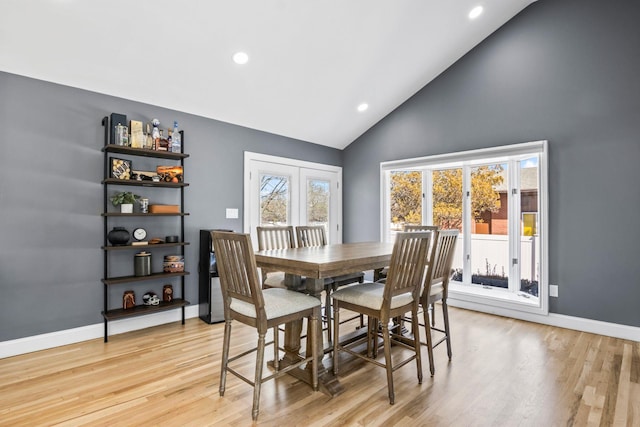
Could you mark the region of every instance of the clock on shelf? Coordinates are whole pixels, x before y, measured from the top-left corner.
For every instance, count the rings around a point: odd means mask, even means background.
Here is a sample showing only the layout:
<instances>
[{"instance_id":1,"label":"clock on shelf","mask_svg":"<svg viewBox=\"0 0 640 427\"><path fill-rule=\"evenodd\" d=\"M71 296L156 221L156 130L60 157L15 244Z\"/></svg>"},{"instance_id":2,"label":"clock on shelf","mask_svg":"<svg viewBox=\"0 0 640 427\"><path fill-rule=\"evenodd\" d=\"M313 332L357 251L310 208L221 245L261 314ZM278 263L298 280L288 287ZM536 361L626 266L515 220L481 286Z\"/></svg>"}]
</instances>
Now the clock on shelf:
<instances>
[{"instance_id":1,"label":"clock on shelf","mask_svg":"<svg viewBox=\"0 0 640 427\"><path fill-rule=\"evenodd\" d=\"M144 245L148 244L148 241L143 240L147 237L147 232L144 228L140 227L134 229L132 234L135 241L132 242L132 245Z\"/></svg>"},{"instance_id":2,"label":"clock on shelf","mask_svg":"<svg viewBox=\"0 0 640 427\"><path fill-rule=\"evenodd\" d=\"M140 227L141 228L138 228L134 229L133 234L134 238L139 241L146 239L147 233L145 229Z\"/></svg>"}]
</instances>

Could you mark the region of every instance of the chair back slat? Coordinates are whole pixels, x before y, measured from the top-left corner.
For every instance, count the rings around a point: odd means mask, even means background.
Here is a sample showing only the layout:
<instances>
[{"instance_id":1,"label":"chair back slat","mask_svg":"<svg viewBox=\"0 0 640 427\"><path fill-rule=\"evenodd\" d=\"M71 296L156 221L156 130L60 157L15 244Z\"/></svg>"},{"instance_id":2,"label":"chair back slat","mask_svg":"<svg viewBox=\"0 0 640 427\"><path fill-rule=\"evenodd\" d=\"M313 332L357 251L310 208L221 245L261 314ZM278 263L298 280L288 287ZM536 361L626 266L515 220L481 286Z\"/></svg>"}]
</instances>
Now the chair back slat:
<instances>
[{"instance_id":1,"label":"chair back slat","mask_svg":"<svg viewBox=\"0 0 640 427\"><path fill-rule=\"evenodd\" d=\"M411 225L405 224L403 228L404 232L425 231L437 231L438 227L436 226L424 225Z\"/></svg>"},{"instance_id":2,"label":"chair back slat","mask_svg":"<svg viewBox=\"0 0 640 427\"><path fill-rule=\"evenodd\" d=\"M386 304L388 310L392 296L398 295L406 293L413 293L416 301L424 275L427 258L427 253L429 246L432 232L401 232L396 235L396 240L393 250L387 278L385 284L383 311Z\"/></svg>"},{"instance_id":3,"label":"chair back slat","mask_svg":"<svg viewBox=\"0 0 640 427\"><path fill-rule=\"evenodd\" d=\"M300 226L296 227L296 231L297 237L298 247L316 247L323 246L327 245L326 231L324 225L318 226Z\"/></svg>"},{"instance_id":4,"label":"chair back slat","mask_svg":"<svg viewBox=\"0 0 640 427\"><path fill-rule=\"evenodd\" d=\"M293 226L258 226L257 228L258 242L259 250L265 250L286 249L295 247L295 239Z\"/></svg>"},{"instance_id":5,"label":"chair back slat","mask_svg":"<svg viewBox=\"0 0 640 427\"><path fill-rule=\"evenodd\" d=\"M459 233L459 230L440 230L435 233L434 241L429 260L428 269L423 294L428 297L432 283L443 283L445 297L447 292L455 248Z\"/></svg>"},{"instance_id":6,"label":"chair back slat","mask_svg":"<svg viewBox=\"0 0 640 427\"><path fill-rule=\"evenodd\" d=\"M264 311L264 301L258 275L254 253L249 235L237 233L217 231L211 231L218 269L225 307L225 312L228 313L229 307L233 298L252 304L256 307L256 318L266 317Z\"/></svg>"}]
</instances>

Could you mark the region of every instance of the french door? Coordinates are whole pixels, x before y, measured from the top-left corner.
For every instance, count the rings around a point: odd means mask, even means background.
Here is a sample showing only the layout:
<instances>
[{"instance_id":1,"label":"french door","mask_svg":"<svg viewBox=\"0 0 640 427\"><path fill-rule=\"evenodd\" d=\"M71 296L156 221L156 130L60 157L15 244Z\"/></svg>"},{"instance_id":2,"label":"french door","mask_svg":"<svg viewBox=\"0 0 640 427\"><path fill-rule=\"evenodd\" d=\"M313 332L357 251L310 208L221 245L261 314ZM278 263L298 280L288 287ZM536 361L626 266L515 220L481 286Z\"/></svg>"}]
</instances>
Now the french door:
<instances>
[{"instance_id":1,"label":"french door","mask_svg":"<svg viewBox=\"0 0 640 427\"><path fill-rule=\"evenodd\" d=\"M253 153L245 152L244 217L244 230L252 236L254 247L257 248L256 227L268 225L324 225L329 243L342 243L341 223L342 219L341 196L341 183L342 171L339 167Z\"/></svg>"}]
</instances>

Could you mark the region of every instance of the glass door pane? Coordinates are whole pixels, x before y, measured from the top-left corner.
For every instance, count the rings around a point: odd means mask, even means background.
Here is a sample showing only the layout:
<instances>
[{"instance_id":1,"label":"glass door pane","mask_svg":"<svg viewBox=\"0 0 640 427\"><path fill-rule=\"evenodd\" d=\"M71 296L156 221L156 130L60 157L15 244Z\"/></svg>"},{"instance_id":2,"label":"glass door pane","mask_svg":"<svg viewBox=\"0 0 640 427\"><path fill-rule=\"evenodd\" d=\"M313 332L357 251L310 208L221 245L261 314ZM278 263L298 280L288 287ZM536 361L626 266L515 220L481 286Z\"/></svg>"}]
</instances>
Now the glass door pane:
<instances>
[{"instance_id":1,"label":"glass door pane","mask_svg":"<svg viewBox=\"0 0 640 427\"><path fill-rule=\"evenodd\" d=\"M520 247L520 291L538 297L538 291L539 271L540 265L540 242L538 228L539 196L538 198L539 188L538 166L537 157L533 157L520 161L520 204L521 208Z\"/></svg>"},{"instance_id":2,"label":"glass door pane","mask_svg":"<svg viewBox=\"0 0 640 427\"><path fill-rule=\"evenodd\" d=\"M508 289L509 285L510 259L509 251L508 220L509 210L507 176L508 168L507 164L493 164L471 168L471 257L472 283L480 284L487 286Z\"/></svg>"},{"instance_id":3,"label":"glass door pane","mask_svg":"<svg viewBox=\"0 0 640 427\"><path fill-rule=\"evenodd\" d=\"M440 229L458 229L460 233L453 260L452 267L455 271L453 280L459 281L463 281L463 272L464 268L463 255L463 176L462 168L434 170L432 170L432 224L436 226Z\"/></svg>"},{"instance_id":4,"label":"glass door pane","mask_svg":"<svg viewBox=\"0 0 640 427\"><path fill-rule=\"evenodd\" d=\"M259 225L285 225L289 224L291 216L291 209L290 202L291 198L290 185L291 176L282 175L264 174L260 173L260 208Z\"/></svg>"},{"instance_id":5,"label":"glass door pane","mask_svg":"<svg viewBox=\"0 0 640 427\"><path fill-rule=\"evenodd\" d=\"M396 233L403 230L404 225L409 224L414 225L418 225L422 224L422 172L418 171L408 171L394 171L390 172L390 204L389 202L391 223L389 228L390 234L387 241L394 242Z\"/></svg>"},{"instance_id":6,"label":"glass door pane","mask_svg":"<svg viewBox=\"0 0 640 427\"><path fill-rule=\"evenodd\" d=\"M301 225L323 225L325 228L327 239L329 244L342 242L341 217L341 202L340 185L341 177L339 173L325 170L302 168L300 170L300 184L302 190L300 196L300 210Z\"/></svg>"},{"instance_id":7,"label":"glass door pane","mask_svg":"<svg viewBox=\"0 0 640 427\"><path fill-rule=\"evenodd\" d=\"M315 226L321 225L325 227L325 232L328 236L329 227L330 207L330 181L319 179L307 179L306 188L307 195L306 212L306 225Z\"/></svg>"}]
</instances>

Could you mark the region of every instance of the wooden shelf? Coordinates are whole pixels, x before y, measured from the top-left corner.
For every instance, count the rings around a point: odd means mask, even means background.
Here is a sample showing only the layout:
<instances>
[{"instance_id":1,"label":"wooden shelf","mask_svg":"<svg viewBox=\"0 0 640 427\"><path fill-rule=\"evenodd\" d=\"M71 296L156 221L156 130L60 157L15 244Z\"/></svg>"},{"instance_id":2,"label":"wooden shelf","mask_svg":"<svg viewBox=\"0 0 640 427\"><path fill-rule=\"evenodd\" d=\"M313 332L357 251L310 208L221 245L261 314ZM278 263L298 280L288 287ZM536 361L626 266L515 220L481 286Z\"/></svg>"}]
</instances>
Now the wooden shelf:
<instances>
[{"instance_id":1,"label":"wooden shelf","mask_svg":"<svg viewBox=\"0 0 640 427\"><path fill-rule=\"evenodd\" d=\"M108 286L129 283L145 281L175 277L179 277L188 275L191 273L184 271L186 272L168 273L153 273L147 276L125 276L106 278L101 279L104 284Z\"/></svg>"},{"instance_id":2,"label":"wooden shelf","mask_svg":"<svg viewBox=\"0 0 640 427\"><path fill-rule=\"evenodd\" d=\"M110 212L100 214L106 217L130 217L163 216L188 216L190 213L184 213L180 212L174 213L131 213L111 212Z\"/></svg>"},{"instance_id":3,"label":"wooden shelf","mask_svg":"<svg viewBox=\"0 0 640 427\"><path fill-rule=\"evenodd\" d=\"M190 305L190 302L182 299L175 299L170 302L161 301L159 305L155 306L139 305L129 309L115 309L102 312L103 317L107 320L114 320L150 314L156 312L171 310Z\"/></svg>"},{"instance_id":4,"label":"wooden shelf","mask_svg":"<svg viewBox=\"0 0 640 427\"><path fill-rule=\"evenodd\" d=\"M110 144L103 147L102 151L106 153L115 153L146 157L169 159L180 160L189 157L188 154L154 150L128 147Z\"/></svg>"},{"instance_id":5,"label":"wooden shelf","mask_svg":"<svg viewBox=\"0 0 640 427\"><path fill-rule=\"evenodd\" d=\"M146 187L178 188L186 187L189 186L189 183L179 182L180 183L167 182L141 181L130 179L107 178L102 181L102 184L115 185L139 186Z\"/></svg>"},{"instance_id":6,"label":"wooden shelf","mask_svg":"<svg viewBox=\"0 0 640 427\"><path fill-rule=\"evenodd\" d=\"M172 247L181 246L185 246L191 244L188 242L178 242L174 243L162 243L158 244L136 245L127 244L129 245L112 246L110 245L106 246L102 246L101 249L109 251L135 250L137 249L154 248Z\"/></svg>"}]
</instances>

